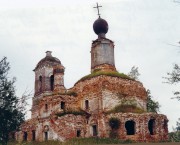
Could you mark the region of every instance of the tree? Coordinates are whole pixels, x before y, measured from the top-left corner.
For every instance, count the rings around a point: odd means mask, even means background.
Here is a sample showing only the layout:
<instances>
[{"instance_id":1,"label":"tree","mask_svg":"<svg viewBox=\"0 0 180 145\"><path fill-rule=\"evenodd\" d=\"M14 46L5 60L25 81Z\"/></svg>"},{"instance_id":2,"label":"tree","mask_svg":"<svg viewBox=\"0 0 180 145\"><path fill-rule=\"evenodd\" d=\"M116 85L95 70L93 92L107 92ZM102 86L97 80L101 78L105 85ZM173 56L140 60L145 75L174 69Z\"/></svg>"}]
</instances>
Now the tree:
<instances>
[{"instance_id":1,"label":"tree","mask_svg":"<svg viewBox=\"0 0 180 145\"><path fill-rule=\"evenodd\" d=\"M2 143L2 145L7 145L8 137L9 133L18 129L20 125L24 120L24 116L25 114L24 109L25 109L23 96L22 98L18 98L15 94L15 89L14 84L16 80L15 78L9 79L8 74L10 67L9 63L6 61L6 57L0 61L0 143Z\"/></svg>"},{"instance_id":2,"label":"tree","mask_svg":"<svg viewBox=\"0 0 180 145\"><path fill-rule=\"evenodd\" d=\"M159 104L159 103L153 100L152 101L152 97L150 91L151 90L147 90L147 111L150 112L155 112L155 113L159 112L160 105Z\"/></svg>"},{"instance_id":3,"label":"tree","mask_svg":"<svg viewBox=\"0 0 180 145\"><path fill-rule=\"evenodd\" d=\"M180 0L175 0L172 2L179 3L180 3Z\"/></svg>"},{"instance_id":4,"label":"tree","mask_svg":"<svg viewBox=\"0 0 180 145\"><path fill-rule=\"evenodd\" d=\"M139 80L140 72L139 74L138 67L133 66L131 69L131 70L128 74L128 76L136 80Z\"/></svg>"},{"instance_id":5,"label":"tree","mask_svg":"<svg viewBox=\"0 0 180 145\"><path fill-rule=\"evenodd\" d=\"M147 111L150 112L155 112L155 113L159 112L160 105L159 104L159 103L153 100L152 101L152 97L149 88L147 91ZM133 66L131 69L131 70L128 74L128 76L136 80L139 80L140 72L139 74L138 67Z\"/></svg>"},{"instance_id":6,"label":"tree","mask_svg":"<svg viewBox=\"0 0 180 145\"><path fill-rule=\"evenodd\" d=\"M180 66L177 64L176 63L173 67L173 68L172 72L169 72L167 73L168 77L164 77L167 81L167 83L172 84L180 84ZM180 90L174 92L175 97L173 98L177 98L180 102Z\"/></svg>"},{"instance_id":7,"label":"tree","mask_svg":"<svg viewBox=\"0 0 180 145\"><path fill-rule=\"evenodd\" d=\"M176 124L177 125L176 130L179 131L180 131L180 118L179 118Z\"/></svg>"},{"instance_id":8,"label":"tree","mask_svg":"<svg viewBox=\"0 0 180 145\"><path fill-rule=\"evenodd\" d=\"M169 133L169 137L172 142L180 142L180 121L179 123L180 119L180 118L179 118L176 125L177 125L176 128L173 128L173 132Z\"/></svg>"}]
</instances>

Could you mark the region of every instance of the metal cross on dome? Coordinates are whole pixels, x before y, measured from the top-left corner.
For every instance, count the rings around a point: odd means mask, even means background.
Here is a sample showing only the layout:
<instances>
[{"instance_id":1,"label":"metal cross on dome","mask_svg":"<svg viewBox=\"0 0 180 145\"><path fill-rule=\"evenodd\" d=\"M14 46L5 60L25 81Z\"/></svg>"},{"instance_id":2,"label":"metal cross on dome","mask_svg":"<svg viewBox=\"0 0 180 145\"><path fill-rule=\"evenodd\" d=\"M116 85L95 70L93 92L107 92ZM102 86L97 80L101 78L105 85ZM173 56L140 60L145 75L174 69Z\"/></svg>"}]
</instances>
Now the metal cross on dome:
<instances>
[{"instance_id":1,"label":"metal cross on dome","mask_svg":"<svg viewBox=\"0 0 180 145\"><path fill-rule=\"evenodd\" d=\"M97 6L92 8L97 8L98 12L98 15L100 18L99 7L103 7L101 6L99 6L97 2Z\"/></svg>"}]
</instances>

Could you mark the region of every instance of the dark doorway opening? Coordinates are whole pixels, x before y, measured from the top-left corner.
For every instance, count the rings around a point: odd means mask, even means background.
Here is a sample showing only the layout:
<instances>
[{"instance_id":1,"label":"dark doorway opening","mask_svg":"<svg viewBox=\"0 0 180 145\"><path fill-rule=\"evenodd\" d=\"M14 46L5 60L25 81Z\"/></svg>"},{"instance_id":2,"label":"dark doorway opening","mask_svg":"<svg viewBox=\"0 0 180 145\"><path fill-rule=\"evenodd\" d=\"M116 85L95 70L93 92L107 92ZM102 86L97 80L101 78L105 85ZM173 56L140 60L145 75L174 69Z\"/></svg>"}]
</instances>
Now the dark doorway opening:
<instances>
[{"instance_id":1,"label":"dark doorway opening","mask_svg":"<svg viewBox=\"0 0 180 145\"><path fill-rule=\"evenodd\" d=\"M51 75L50 80L50 88L52 92L54 88L54 75Z\"/></svg>"},{"instance_id":2,"label":"dark doorway opening","mask_svg":"<svg viewBox=\"0 0 180 145\"><path fill-rule=\"evenodd\" d=\"M150 119L148 123L148 130L149 128L150 135L154 135L155 133L155 119Z\"/></svg>"},{"instance_id":3,"label":"dark doorway opening","mask_svg":"<svg viewBox=\"0 0 180 145\"><path fill-rule=\"evenodd\" d=\"M32 130L32 141L35 141L36 137L35 130Z\"/></svg>"},{"instance_id":4,"label":"dark doorway opening","mask_svg":"<svg viewBox=\"0 0 180 145\"><path fill-rule=\"evenodd\" d=\"M135 133L135 123L132 119L131 121L127 121L125 124L125 128L126 128L127 135L134 135Z\"/></svg>"},{"instance_id":5,"label":"dark doorway opening","mask_svg":"<svg viewBox=\"0 0 180 145\"><path fill-rule=\"evenodd\" d=\"M93 136L97 136L97 125L94 125L92 126L93 130Z\"/></svg>"},{"instance_id":6,"label":"dark doorway opening","mask_svg":"<svg viewBox=\"0 0 180 145\"><path fill-rule=\"evenodd\" d=\"M44 140L47 141L48 139L48 132L44 132L45 137Z\"/></svg>"},{"instance_id":7,"label":"dark doorway opening","mask_svg":"<svg viewBox=\"0 0 180 145\"><path fill-rule=\"evenodd\" d=\"M65 102L61 101L61 109L65 109Z\"/></svg>"},{"instance_id":8,"label":"dark doorway opening","mask_svg":"<svg viewBox=\"0 0 180 145\"><path fill-rule=\"evenodd\" d=\"M87 99L85 102L85 109L89 109L89 101Z\"/></svg>"},{"instance_id":9,"label":"dark doorway opening","mask_svg":"<svg viewBox=\"0 0 180 145\"><path fill-rule=\"evenodd\" d=\"M26 133L28 132L24 132L23 139L25 141L27 141L28 134Z\"/></svg>"},{"instance_id":10,"label":"dark doorway opening","mask_svg":"<svg viewBox=\"0 0 180 145\"><path fill-rule=\"evenodd\" d=\"M77 137L80 137L81 135L81 130L77 130Z\"/></svg>"}]
</instances>

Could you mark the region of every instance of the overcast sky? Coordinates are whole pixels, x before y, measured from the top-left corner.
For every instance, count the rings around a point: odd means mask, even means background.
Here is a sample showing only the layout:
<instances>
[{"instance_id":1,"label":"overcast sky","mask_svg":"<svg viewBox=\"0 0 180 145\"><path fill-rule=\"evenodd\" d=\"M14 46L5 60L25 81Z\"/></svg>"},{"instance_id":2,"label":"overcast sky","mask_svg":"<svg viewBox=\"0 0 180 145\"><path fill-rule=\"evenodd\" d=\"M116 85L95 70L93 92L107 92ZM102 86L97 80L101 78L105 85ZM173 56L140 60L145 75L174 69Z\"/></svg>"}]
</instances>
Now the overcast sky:
<instances>
[{"instance_id":1,"label":"overcast sky","mask_svg":"<svg viewBox=\"0 0 180 145\"><path fill-rule=\"evenodd\" d=\"M11 65L11 70L10 75L17 77L16 88L18 97L28 88L30 91L34 89L34 74L33 70L40 59L44 57L47 50L52 51L52 55L60 59L65 68L65 84L66 88L73 87L74 83L84 76L90 73L90 53L92 40L95 40L97 37L92 28L93 23L97 18L97 10L93 8L98 1L102 8L100 8L101 17L107 20L109 26L109 30L106 36L115 42L115 61L116 67L119 72L128 73L132 66L137 66L141 75L140 80L146 89L150 89L155 100L161 104L160 113L167 115L169 122L169 130L171 131L177 120L180 115L180 102L171 98L173 95L173 91L177 90L180 86L173 86L163 83L163 76L172 69L173 63L180 63L180 48L171 46L170 44L177 45L180 40L180 3L174 3L173 0L65 0L0 0L0 59L6 56Z\"/></svg>"}]
</instances>

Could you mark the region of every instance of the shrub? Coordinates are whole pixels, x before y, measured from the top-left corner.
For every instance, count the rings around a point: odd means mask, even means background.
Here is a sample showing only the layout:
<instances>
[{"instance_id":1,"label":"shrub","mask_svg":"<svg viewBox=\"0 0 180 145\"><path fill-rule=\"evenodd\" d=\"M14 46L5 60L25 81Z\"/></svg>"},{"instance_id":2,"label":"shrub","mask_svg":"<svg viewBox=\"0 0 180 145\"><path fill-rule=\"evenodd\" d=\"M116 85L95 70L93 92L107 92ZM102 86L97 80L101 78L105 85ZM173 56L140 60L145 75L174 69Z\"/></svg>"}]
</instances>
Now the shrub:
<instances>
[{"instance_id":1,"label":"shrub","mask_svg":"<svg viewBox=\"0 0 180 145\"><path fill-rule=\"evenodd\" d=\"M112 138L118 138L118 130L120 126L120 122L118 118L115 118L113 117L109 119L109 125L111 128L111 130L109 136Z\"/></svg>"},{"instance_id":2,"label":"shrub","mask_svg":"<svg viewBox=\"0 0 180 145\"><path fill-rule=\"evenodd\" d=\"M169 133L169 140L173 142L180 142L180 131L177 131Z\"/></svg>"},{"instance_id":3,"label":"shrub","mask_svg":"<svg viewBox=\"0 0 180 145\"><path fill-rule=\"evenodd\" d=\"M112 117L112 118L109 119L109 126L110 126L112 130L117 129L119 129L120 123L119 119L117 118Z\"/></svg>"}]
</instances>

